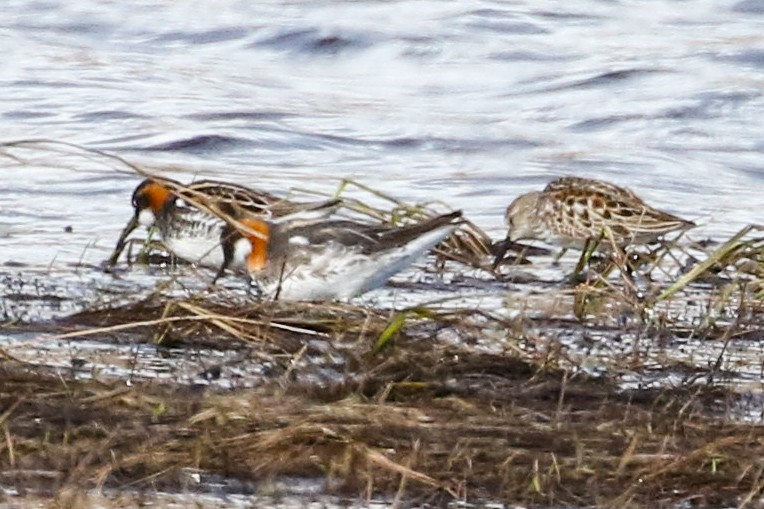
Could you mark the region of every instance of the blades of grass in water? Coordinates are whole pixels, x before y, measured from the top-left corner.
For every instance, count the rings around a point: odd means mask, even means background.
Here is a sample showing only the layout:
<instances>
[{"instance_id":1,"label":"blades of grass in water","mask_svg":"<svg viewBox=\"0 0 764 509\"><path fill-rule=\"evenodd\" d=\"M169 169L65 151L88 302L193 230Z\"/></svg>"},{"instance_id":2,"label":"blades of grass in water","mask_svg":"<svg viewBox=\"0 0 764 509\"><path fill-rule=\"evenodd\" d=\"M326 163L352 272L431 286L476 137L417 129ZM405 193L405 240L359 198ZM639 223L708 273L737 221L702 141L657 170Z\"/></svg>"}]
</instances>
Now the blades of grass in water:
<instances>
[{"instance_id":1,"label":"blades of grass in water","mask_svg":"<svg viewBox=\"0 0 764 509\"><path fill-rule=\"evenodd\" d=\"M661 301L667 299L685 287L717 263L722 263L732 254L748 244L740 240L752 230L761 230L761 227L754 225L750 225L745 227L715 251L709 255L707 259L697 265L691 270L658 295L656 301Z\"/></svg>"},{"instance_id":2,"label":"blades of grass in water","mask_svg":"<svg viewBox=\"0 0 764 509\"><path fill-rule=\"evenodd\" d=\"M375 354L379 353L397 334L403 327L411 311L404 311L396 314L393 318L390 323L381 334L374 345L372 352Z\"/></svg>"},{"instance_id":3,"label":"blades of grass in water","mask_svg":"<svg viewBox=\"0 0 764 509\"><path fill-rule=\"evenodd\" d=\"M436 314L431 310L422 306L401 311L395 314L386 328L384 329L375 343L372 352L375 354L379 353L402 329L406 322L410 317L425 318L435 318Z\"/></svg>"}]
</instances>

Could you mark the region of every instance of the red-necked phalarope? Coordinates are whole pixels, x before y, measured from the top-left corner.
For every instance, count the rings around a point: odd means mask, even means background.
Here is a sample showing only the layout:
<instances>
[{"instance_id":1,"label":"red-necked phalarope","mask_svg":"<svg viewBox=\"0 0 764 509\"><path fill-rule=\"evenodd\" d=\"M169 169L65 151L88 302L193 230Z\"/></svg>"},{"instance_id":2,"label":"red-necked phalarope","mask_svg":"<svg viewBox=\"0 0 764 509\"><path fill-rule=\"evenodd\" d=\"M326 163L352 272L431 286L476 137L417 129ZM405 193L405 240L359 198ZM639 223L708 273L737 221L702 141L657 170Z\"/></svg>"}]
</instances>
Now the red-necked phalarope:
<instances>
[{"instance_id":1,"label":"red-necked phalarope","mask_svg":"<svg viewBox=\"0 0 764 509\"><path fill-rule=\"evenodd\" d=\"M402 227L390 227L343 220L273 222L240 215L236 219L250 231L245 232L230 225L226 227L222 237L225 260L216 278L221 276L227 267L249 275L266 297L290 300L345 300L381 286L393 275L405 268L452 233L461 222L461 210Z\"/></svg>"},{"instance_id":2,"label":"red-necked phalarope","mask_svg":"<svg viewBox=\"0 0 764 509\"><path fill-rule=\"evenodd\" d=\"M136 187L132 197L134 215L122 231L112 255L107 262L107 268L114 265L125 246L128 235L140 225L151 227L156 225L167 249L180 258L190 262L218 269L225 262L219 240L226 222L209 210L217 211L223 215L239 210L265 218L276 218L290 215L315 213L316 217L325 217L333 212L339 204L339 200L307 203L298 203L280 198L268 193L229 183L209 180L200 181L184 186L170 179L153 177L145 180Z\"/></svg>"}]
</instances>

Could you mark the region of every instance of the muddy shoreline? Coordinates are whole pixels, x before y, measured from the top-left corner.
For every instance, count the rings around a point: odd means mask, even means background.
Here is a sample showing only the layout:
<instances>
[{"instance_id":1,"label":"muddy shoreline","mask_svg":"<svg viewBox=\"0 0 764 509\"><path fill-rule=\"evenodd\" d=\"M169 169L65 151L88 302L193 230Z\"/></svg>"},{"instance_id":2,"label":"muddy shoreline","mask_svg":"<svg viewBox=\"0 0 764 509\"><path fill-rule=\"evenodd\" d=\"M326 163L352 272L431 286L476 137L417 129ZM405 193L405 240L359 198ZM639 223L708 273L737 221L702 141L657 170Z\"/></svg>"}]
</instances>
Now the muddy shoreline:
<instances>
[{"instance_id":1,"label":"muddy shoreline","mask_svg":"<svg viewBox=\"0 0 764 509\"><path fill-rule=\"evenodd\" d=\"M476 225L468 224L424 262L378 290L346 304L257 301L235 277L211 288L211 274L171 261L154 246L136 252L109 274L93 263L52 264L45 269L15 261L3 268L0 302L0 503L17 504L29 499L71 508L113 502L132 495L150 502L168 494L269 499L330 497L329 506L373 500L400 507L507 504L541 507L685 507L760 506L764 489L761 360L764 352L764 238L755 225L728 239L695 241L680 239L652 248L593 257L582 274L571 275L576 256L553 261L551 253L517 245L497 272L491 269L491 238ZM354 186L382 205L371 207L355 193L344 200L349 213L389 224L407 224L437 214L442 204L410 205L357 183L343 181L339 192ZM149 171L119 160L139 174Z\"/></svg>"},{"instance_id":2,"label":"muddy shoreline","mask_svg":"<svg viewBox=\"0 0 764 509\"><path fill-rule=\"evenodd\" d=\"M534 506L632 506L673 507L686 501L696 506L723 506L756 499L763 485L759 475L764 446L760 425L741 418L740 406L749 395L727 382L729 365L693 366L685 361L656 366L652 358L635 349L612 359L606 369L593 369L581 344L574 350L565 338L575 336L581 341L614 341L636 331L626 325L564 317L504 316L477 310L416 308L397 312L352 304L238 303L158 296L126 305L84 311L41 325L6 324L6 332L30 332L47 341L145 345L171 356L177 350L233 352L232 356L197 373L196 382L132 378L126 380L88 369L88 359L72 360L71 369L54 368L18 359L6 344L0 393L5 438L0 456L5 490L59 500L99 488L170 492L205 491L203 479L227 479L230 493L268 492L278 479L313 479L325 494L359 499L380 498L408 506L439 505L461 500L475 503L496 501ZM762 320L760 301L753 300L738 320L693 329L711 344L733 337L757 342ZM631 326L650 342L679 341L682 325L666 321L662 326ZM236 385L236 366L264 366L254 384ZM480 347L486 337L502 335L501 352ZM200 484L190 488L187 471L200 472ZM624 384L626 375L644 374L644 382ZM674 377L680 383L648 384L661 376Z\"/></svg>"}]
</instances>

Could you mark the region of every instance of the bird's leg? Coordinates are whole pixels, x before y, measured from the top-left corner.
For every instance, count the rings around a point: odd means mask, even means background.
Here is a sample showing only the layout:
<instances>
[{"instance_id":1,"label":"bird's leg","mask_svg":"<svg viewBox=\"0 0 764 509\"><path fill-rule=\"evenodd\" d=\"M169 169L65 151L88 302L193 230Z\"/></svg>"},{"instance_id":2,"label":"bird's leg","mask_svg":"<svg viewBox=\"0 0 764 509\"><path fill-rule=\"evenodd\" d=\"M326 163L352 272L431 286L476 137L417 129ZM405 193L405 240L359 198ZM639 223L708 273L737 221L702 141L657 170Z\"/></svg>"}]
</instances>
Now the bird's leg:
<instances>
[{"instance_id":1,"label":"bird's leg","mask_svg":"<svg viewBox=\"0 0 764 509\"><path fill-rule=\"evenodd\" d=\"M211 283L211 286L214 286L217 282L217 280L224 276L226 268L227 265L225 263L220 266L220 267L216 273Z\"/></svg>"},{"instance_id":2,"label":"bird's leg","mask_svg":"<svg viewBox=\"0 0 764 509\"><path fill-rule=\"evenodd\" d=\"M233 257L233 248L229 242L225 242L221 244L224 259L215 276L212 281L212 285L215 285L218 279L224 275L226 270L232 261Z\"/></svg>"},{"instance_id":3,"label":"bird's leg","mask_svg":"<svg viewBox=\"0 0 764 509\"><path fill-rule=\"evenodd\" d=\"M234 250L232 239L234 231L230 225L226 224L221 232L220 239L220 245L223 252L223 262L219 268L212 282L213 286L219 278L223 276L226 270L230 265L233 260Z\"/></svg>"},{"instance_id":4,"label":"bird's leg","mask_svg":"<svg viewBox=\"0 0 764 509\"><path fill-rule=\"evenodd\" d=\"M274 301L279 299L281 293L283 281L284 281L286 264L286 259L283 260L279 273L279 277L278 284L273 296Z\"/></svg>"},{"instance_id":5,"label":"bird's leg","mask_svg":"<svg viewBox=\"0 0 764 509\"><path fill-rule=\"evenodd\" d=\"M229 262L225 260L217 271L213 279L206 290L211 292L216 289L216 284L219 279L225 275L225 272Z\"/></svg>"},{"instance_id":6,"label":"bird's leg","mask_svg":"<svg viewBox=\"0 0 764 509\"><path fill-rule=\"evenodd\" d=\"M491 271L495 273L498 267L503 260L505 255L509 248L511 242L508 234L505 240L501 241L496 244L497 248L494 260L491 266Z\"/></svg>"},{"instance_id":7,"label":"bird's leg","mask_svg":"<svg viewBox=\"0 0 764 509\"><path fill-rule=\"evenodd\" d=\"M572 278L575 281L579 280L584 269L586 267L590 264L591 260L598 248L603 238L604 232L601 232L599 237L596 240L592 238L587 238L586 240L580 257L575 268Z\"/></svg>"},{"instance_id":8,"label":"bird's leg","mask_svg":"<svg viewBox=\"0 0 764 509\"><path fill-rule=\"evenodd\" d=\"M573 272L570 276L570 281L574 284L582 283L584 280L582 274L585 267L588 262L588 258L587 253L589 248L590 240L586 239L584 247Z\"/></svg>"},{"instance_id":9,"label":"bird's leg","mask_svg":"<svg viewBox=\"0 0 764 509\"><path fill-rule=\"evenodd\" d=\"M587 238L585 242L584 246L578 261L574 270L573 277L575 281L580 278L581 274L591 258L592 250L590 250L593 242L591 238Z\"/></svg>"},{"instance_id":10,"label":"bird's leg","mask_svg":"<svg viewBox=\"0 0 764 509\"><path fill-rule=\"evenodd\" d=\"M562 258L567 251L568 249L567 247L563 247L559 253L555 256L552 263L554 266L558 266L561 258Z\"/></svg>"}]
</instances>

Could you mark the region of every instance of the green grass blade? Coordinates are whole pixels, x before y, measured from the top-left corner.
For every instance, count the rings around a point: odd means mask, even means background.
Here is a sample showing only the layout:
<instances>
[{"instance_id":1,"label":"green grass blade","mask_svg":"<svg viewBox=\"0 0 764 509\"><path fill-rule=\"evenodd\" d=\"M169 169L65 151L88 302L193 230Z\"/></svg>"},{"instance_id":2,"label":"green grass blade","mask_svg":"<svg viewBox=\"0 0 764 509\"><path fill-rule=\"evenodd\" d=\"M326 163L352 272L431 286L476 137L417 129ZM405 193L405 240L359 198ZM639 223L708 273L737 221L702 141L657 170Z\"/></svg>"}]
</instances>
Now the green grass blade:
<instances>
[{"instance_id":1,"label":"green grass blade","mask_svg":"<svg viewBox=\"0 0 764 509\"><path fill-rule=\"evenodd\" d=\"M393 318L390 323L383 331L375 343L373 350L374 354L379 353L389 342L403 327L410 313L408 310L397 313Z\"/></svg>"},{"instance_id":2,"label":"green grass blade","mask_svg":"<svg viewBox=\"0 0 764 509\"><path fill-rule=\"evenodd\" d=\"M711 267L729 256L729 254L737 250L746 243L740 240L755 227L750 225L744 228L714 252L705 260L701 263L697 265L689 272L680 278L673 284L666 289L657 297L657 301L661 301L670 297L696 279Z\"/></svg>"}]
</instances>

